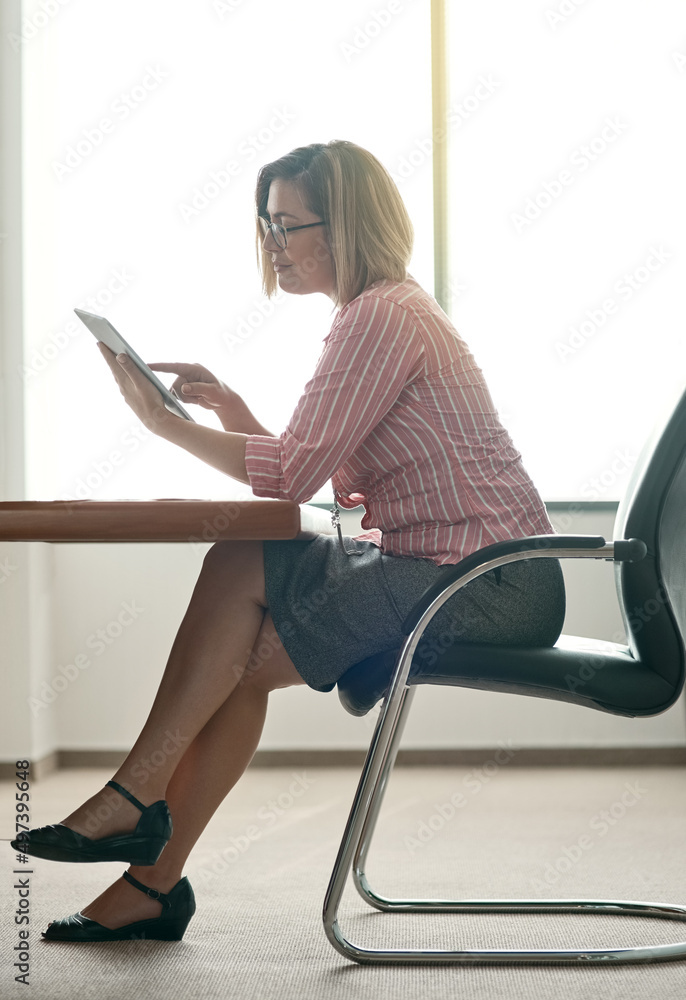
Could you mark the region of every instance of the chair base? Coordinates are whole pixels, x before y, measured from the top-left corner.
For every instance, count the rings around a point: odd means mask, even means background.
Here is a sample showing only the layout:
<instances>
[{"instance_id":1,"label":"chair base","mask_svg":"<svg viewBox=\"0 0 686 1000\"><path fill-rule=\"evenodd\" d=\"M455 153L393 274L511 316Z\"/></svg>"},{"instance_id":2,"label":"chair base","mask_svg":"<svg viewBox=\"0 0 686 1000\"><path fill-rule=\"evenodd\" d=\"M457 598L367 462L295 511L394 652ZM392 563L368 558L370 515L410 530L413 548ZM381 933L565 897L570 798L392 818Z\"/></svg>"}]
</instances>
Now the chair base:
<instances>
[{"instance_id":1,"label":"chair base","mask_svg":"<svg viewBox=\"0 0 686 1000\"><path fill-rule=\"evenodd\" d=\"M370 949L353 943L344 937L336 918L327 930L328 939L340 954L360 964L459 964L470 965L525 964L529 965L590 964L639 964L686 959L686 941L654 946L590 949L550 949L502 950L480 949L459 950L417 949ZM529 900L428 900L385 900L384 909L395 912L432 913L593 913L686 920L686 906L632 901L602 901L563 899ZM380 909L378 895L373 904Z\"/></svg>"},{"instance_id":2,"label":"chair base","mask_svg":"<svg viewBox=\"0 0 686 1000\"><path fill-rule=\"evenodd\" d=\"M558 899L532 900L481 900L391 899L376 893L369 886L364 867L389 776L396 758L403 729L416 688L394 683L382 706L326 894L323 912L325 933L332 946L344 957L361 964L573 964L637 964L686 959L686 941L641 947L561 950L502 950L370 949L349 941L342 932L338 920L338 908L350 874L360 895L369 905L386 912L423 913L553 913L557 912L667 918L686 921L686 905L616 900ZM409 644L400 659L413 655ZM401 661L395 679L400 680Z\"/></svg>"}]
</instances>

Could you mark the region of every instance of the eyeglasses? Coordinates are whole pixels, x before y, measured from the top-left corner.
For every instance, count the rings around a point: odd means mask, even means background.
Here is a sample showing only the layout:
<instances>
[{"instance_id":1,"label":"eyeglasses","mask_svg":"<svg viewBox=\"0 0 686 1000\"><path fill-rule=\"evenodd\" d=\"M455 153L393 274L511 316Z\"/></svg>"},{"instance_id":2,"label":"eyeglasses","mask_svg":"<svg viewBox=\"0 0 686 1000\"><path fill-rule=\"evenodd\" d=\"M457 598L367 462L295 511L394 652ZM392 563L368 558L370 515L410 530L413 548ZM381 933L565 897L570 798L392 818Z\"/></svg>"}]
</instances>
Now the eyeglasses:
<instances>
[{"instance_id":1,"label":"eyeglasses","mask_svg":"<svg viewBox=\"0 0 686 1000\"><path fill-rule=\"evenodd\" d=\"M258 217L260 222L264 237L266 237L268 232L271 232L272 238L279 249L284 250L287 246L287 233L299 230L328 224L324 221L320 221L308 224L290 227L286 227L272 222L262 217Z\"/></svg>"}]
</instances>

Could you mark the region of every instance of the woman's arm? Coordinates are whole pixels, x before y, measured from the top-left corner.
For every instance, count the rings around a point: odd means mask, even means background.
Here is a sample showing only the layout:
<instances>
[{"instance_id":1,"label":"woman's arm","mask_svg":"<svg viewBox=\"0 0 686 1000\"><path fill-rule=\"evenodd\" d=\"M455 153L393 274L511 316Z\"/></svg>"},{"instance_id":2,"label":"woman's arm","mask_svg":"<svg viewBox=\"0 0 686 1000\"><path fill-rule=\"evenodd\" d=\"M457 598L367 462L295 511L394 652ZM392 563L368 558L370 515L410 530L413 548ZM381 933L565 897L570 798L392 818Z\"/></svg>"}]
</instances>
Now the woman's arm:
<instances>
[{"instance_id":1,"label":"woman's arm","mask_svg":"<svg viewBox=\"0 0 686 1000\"><path fill-rule=\"evenodd\" d=\"M158 436L183 448L203 461L229 476L249 486L250 482L246 468L245 457L247 434L213 429L187 420L170 413L170 420L163 420L156 429L151 427Z\"/></svg>"},{"instance_id":2,"label":"woman's arm","mask_svg":"<svg viewBox=\"0 0 686 1000\"><path fill-rule=\"evenodd\" d=\"M230 389L232 398L218 414L225 431L241 432L246 435L257 434L271 437L275 435L259 423L243 399Z\"/></svg>"},{"instance_id":3,"label":"woman's arm","mask_svg":"<svg viewBox=\"0 0 686 1000\"><path fill-rule=\"evenodd\" d=\"M149 366L154 371L173 373L178 376L171 387L181 400L215 411L225 431L273 436L270 431L258 422L240 395L214 376L208 369L198 364L176 363L154 363Z\"/></svg>"},{"instance_id":4,"label":"woman's arm","mask_svg":"<svg viewBox=\"0 0 686 1000\"><path fill-rule=\"evenodd\" d=\"M189 421L170 412L165 406L159 391L136 367L126 354L116 355L100 342L99 347L113 374L126 401L146 427L157 435L183 448L230 477L249 485L245 462L247 434L233 431L220 431ZM156 365L158 371L163 366Z\"/></svg>"},{"instance_id":5,"label":"woman's arm","mask_svg":"<svg viewBox=\"0 0 686 1000\"><path fill-rule=\"evenodd\" d=\"M246 465L250 475L251 489L256 496L295 500L300 503L308 501L354 453L394 405L406 385L422 372L425 364L422 343L413 322L402 307L390 300L371 296L362 298L342 310L332 328L316 367L284 431L279 437L250 435L246 443ZM393 442L386 438L385 446L392 454Z\"/></svg>"}]
</instances>

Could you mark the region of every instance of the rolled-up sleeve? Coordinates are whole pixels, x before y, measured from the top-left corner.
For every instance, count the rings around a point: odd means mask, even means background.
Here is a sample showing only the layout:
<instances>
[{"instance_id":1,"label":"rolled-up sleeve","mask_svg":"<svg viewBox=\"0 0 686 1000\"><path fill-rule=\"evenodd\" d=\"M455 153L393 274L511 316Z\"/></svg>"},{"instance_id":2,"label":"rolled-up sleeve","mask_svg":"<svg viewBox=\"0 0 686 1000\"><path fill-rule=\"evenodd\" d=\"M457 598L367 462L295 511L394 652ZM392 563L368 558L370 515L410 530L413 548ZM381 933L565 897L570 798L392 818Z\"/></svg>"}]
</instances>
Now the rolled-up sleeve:
<instances>
[{"instance_id":1,"label":"rolled-up sleeve","mask_svg":"<svg viewBox=\"0 0 686 1000\"><path fill-rule=\"evenodd\" d=\"M309 500L348 459L393 406L406 384L423 371L423 349L420 334L402 306L376 295L364 295L342 309L327 338L312 378L308 382L284 432L278 437L249 434L246 443L245 461L251 489L256 496L293 500L299 503Z\"/></svg>"}]
</instances>

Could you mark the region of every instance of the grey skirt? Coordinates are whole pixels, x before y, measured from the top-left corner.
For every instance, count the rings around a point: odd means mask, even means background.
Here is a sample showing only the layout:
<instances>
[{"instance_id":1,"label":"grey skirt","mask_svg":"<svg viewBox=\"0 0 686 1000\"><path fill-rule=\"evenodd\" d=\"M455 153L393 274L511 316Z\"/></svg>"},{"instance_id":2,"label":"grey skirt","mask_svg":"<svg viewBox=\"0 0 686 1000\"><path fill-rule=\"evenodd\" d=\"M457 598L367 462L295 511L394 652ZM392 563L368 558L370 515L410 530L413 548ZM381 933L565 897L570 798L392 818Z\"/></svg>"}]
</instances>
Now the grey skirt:
<instances>
[{"instance_id":1,"label":"grey skirt","mask_svg":"<svg viewBox=\"0 0 686 1000\"><path fill-rule=\"evenodd\" d=\"M349 668L373 654L400 647L404 640L402 623L421 595L447 568L427 559L384 555L376 544L343 536L347 555L335 535L319 535L310 541L263 541L266 599L279 638L302 679L317 691L330 691ZM529 646L552 646L560 635L565 613L565 594L561 566L555 558L538 558L508 564L484 574L458 591L435 615L421 639L425 650L435 645L462 641Z\"/></svg>"}]
</instances>

